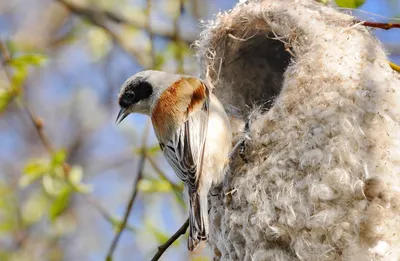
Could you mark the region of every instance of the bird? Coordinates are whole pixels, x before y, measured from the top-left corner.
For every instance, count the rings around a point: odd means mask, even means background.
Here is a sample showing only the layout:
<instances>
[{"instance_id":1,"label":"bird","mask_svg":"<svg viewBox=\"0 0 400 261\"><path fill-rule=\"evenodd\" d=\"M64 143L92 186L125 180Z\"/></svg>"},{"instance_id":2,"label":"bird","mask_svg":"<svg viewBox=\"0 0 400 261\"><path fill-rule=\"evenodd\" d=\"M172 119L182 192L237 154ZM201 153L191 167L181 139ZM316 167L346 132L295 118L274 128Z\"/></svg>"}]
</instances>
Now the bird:
<instances>
[{"instance_id":1,"label":"bird","mask_svg":"<svg viewBox=\"0 0 400 261\"><path fill-rule=\"evenodd\" d=\"M127 79L121 87L118 97L118 101L120 108L116 121L117 125L131 113L137 113L148 115L151 119L154 131L166 160L171 166L177 176L183 181L188 192L189 204L189 227L188 250L193 252L200 243L208 240L209 227L208 208L208 193L212 185L221 183L229 167L229 155L232 148L232 132L230 122L223 106L204 81L196 77L153 70L146 70L137 73Z\"/></svg>"}]
</instances>

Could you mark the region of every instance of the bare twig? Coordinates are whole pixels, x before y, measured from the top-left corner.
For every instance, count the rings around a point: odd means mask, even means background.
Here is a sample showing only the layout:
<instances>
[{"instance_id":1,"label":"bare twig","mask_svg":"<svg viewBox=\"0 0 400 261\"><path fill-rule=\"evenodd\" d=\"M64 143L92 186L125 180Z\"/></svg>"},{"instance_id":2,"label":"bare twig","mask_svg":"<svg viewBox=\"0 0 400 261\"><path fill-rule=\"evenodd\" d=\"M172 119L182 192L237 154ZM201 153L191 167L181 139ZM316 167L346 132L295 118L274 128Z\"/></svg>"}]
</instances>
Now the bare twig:
<instances>
[{"instance_id":1,"label":"bare twig","mask_svg":"<svg viewBox=\"0 0 400 261\"><path fill-rule=\"evenodd\" d=\"M44 133L43 128L43 121L32 112L25 103L26 102L22 102L22 104L29 117L32 122L39 137L42 143L46 149L50 154L54 154L54 150L49 140ZM1 41L0 42L0 51L4 59L3 58L2 64L6 75L10 83L12 78L10 71L8 70L8 66L7 66L11 59L10 53L9 52L5 44Z\"/></svg>"},{"instance_id":2,"label":"bare twig","mask_svg":"<svg viewBox=\"0 0 400 261\"><path fill-rule=\"evenodd\" d=\"M145 65L146 63L140 50L138 50L132 47L127 45L121 37L112 30L109 27L107 20L107 16L105 12L92 8L84 8L76 5L64 0L56 0L65 6L68 10L77 15L87 20L92 24L103 29L112 39L128 53L140 63L140 64Z\"/></svg>"},{"instance_id":3,"label":"bare twig","mask_svg":"<svg viewBox=\"0 0 400 261\"><path fill-rule=\"evenodd\" d=\"M178 203L179 203L184 209L186 205L182 196L182 188L177 184L171 181L165 174L158 166L152 157L146 153L146 158L152 167L155 171L160 177L161 179L166 181L171 185L173 194L174 194Z\"/></svg>"},{"instance_id":4,"label":"bare twig","mask_svg":"<svg viewBox=\"0 0 400 261\"><path fill-rule=\"evenodd\" d=\"M139 160L137 174L133 184L133 190L125 211L124 216L122 223L114 237L106 256L106 261L111 261L112 259L113 252L114 252L116 248L121 235L126 226L132 207L137 195L138 190L137 187L139 183L143 176L144 165L146 157L146 147L147 139L149 131L150 121L147 121L146 127L144 133L142 140L142 152Z\"/></svg>"},{"instance_id":5,"label":"bare twig","mask_svg":"<svg viewBox=\"0 0 400 261\"><path fill-rule=\"evenodd\" d=\"M120 222L107 211L100 203L90 196L86 195L84 195L83 198L86 202L92 206L101 214L104 219L113 225L117 225L120 226L121 222ZM126 228L133 232L135 231L135 229L129 225L126 225Z\"/></svg>"},{"instance_id":6,"label":"bare twig","mask_svg":"<svg viewBox=\"0 0 400 261\"><path fill-rule=\"evenodd\" d=\"M177 191L181 191L181 187L175 183L170 180L160 168L156 163L152 157L146 152L146 158L152 167L161 178L162 179L166 181L171 185L173 189Z\"/></svg>"},{"instance_id":7,"label":"bare twig","mask_svg":"<svg viewBox=\"0 0 400 261\"><path fill-rule=\"evenodd\" d=\"M189 225L189 217L186 221L172 237L167 240L167 242L162 245L159 246L158 249L157 253L155 255L151 260L152 261L157 261L170 246L177 240L180 236L185 234Z\"/></svg>"},{"instance_id":8,"label":"bare twig","mask_svg":"<svg viewBox=\"0 0 400 261\"><path fill-rule=\"evenodd\" d=\"M31 111L28 107L25 102L21 102L30 119L33 124L42 144L50 155L53 155L55 151L53 146L48 138L44 132L44 124L42 120ZM89 203L107 220L114 225L115 219L100 205L88 195L82 194L83 198ZM8 70L7 64L11 59L10 55L6 46L1 40L0 43L0 52L3 57L2 65L3 63L4 70L8 79L11 84L11 74ZM64 175L67 176L71 167L68 163L64 162L62 166L63 167ZM26 235L19 241L25 240L28 234L24 234ZM133 231L133 228L129 227L128 228ZM127 226L125 221L124 226ZM69 181L69 179L66 180Z\"/></svg>"},{"instance_id":9,"label":"bare twig","mask_svg":"<svg viewBox=\"0 0 400 261\"><path fill-rule=\"evenodd\" d=\"M382 23L378 22L360 21L356 21L356 22L368 27L378 28L382 29L387 30L395 28L400 28L400 23Z\"/></svg>"},{"instance_id":10,"label":"bare twig","mask_svg":"<svg viewBox=\"0 0 400 261\"><path fill-rule=\"evenodd\" d=\"M400 73L400 66L392 62L389 62L390 67L394 70Z\"/></svg>"},{"instance_id":11,"label":"bare twig","mask_svg":"<svg viewBox=\"0 0 400 261\"><path fill-rule=\"evenodd\" d=\"M66 1L67 0L55 0L67 6L67 8L76 14L82 16L86 18L91 22L93 21L96 26L99 19L97 18L101 17L102 23L109 21L117 24L121 24L131 26L137 29L143 29L147 30L147 22L137 18L133 17L126 18L119 14L112 12L108 10L101 10L93 6L89 7L85 7L76 5ZM167 29L154 27L155 28L151 28L151 33L154 35L172 40L174 39L174 31L168 31ZM185 42L189 44L193 43L196 39L197 33L187 34L182 37Z\"/></svg>"},{"instance_id":12,"label":"bare twig","mask_svg":"<svg viewBox=\"0 0 400 261\"><path fill-rule=\"evenodd\" d=\"M131 26L137 29L143 29L149 31L149 37L151 38L155 35L167 38L171 40L175 40L175 32L171 32L165 31L155 28L149 28L149 21L130 20L126 19L119 15L109 11L105 11L92 7L85 7L79 6L70 2L66 0L55 0L63 5L69 10L73 13L87 20L92 24L101 28L120 46L127 52L135 58L139 63L145 67L150 67L143 54L142 50L139 50L130 45L111 29L110 22ZM196 35L190 37L186 36L183 40L189 44L190 44L196 39ZM154 62L149 64L151 65L155 63Z\"/></svg>"}]
</instances>

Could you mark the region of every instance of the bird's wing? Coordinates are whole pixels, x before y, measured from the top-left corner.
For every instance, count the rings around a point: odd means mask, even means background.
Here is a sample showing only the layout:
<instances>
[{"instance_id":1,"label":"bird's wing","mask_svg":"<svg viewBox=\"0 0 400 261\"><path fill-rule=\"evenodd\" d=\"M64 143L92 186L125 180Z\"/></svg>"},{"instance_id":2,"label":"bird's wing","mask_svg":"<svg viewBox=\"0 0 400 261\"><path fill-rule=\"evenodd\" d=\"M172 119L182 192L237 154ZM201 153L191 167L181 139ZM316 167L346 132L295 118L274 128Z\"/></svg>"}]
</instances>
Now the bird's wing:
<instances>
[{"instance_id":1,"label":"bird's wing","mask_svg":"<svg viewBox=\"0 0 400 261\"><path fill-rule=\"evenodd\" d=\"M204 153L208 123L209 113L210 93L207 87L200 81L195 78L186 78L184 85L186 89L191 88L194 90L186 103L182 122L176 124L171 136L165 142L160 141L160 146L168 162L172 167L179 178L185 182L190 192L195 192L198 188L198 181L202 172Z\"/></svg>"}]
</instances>

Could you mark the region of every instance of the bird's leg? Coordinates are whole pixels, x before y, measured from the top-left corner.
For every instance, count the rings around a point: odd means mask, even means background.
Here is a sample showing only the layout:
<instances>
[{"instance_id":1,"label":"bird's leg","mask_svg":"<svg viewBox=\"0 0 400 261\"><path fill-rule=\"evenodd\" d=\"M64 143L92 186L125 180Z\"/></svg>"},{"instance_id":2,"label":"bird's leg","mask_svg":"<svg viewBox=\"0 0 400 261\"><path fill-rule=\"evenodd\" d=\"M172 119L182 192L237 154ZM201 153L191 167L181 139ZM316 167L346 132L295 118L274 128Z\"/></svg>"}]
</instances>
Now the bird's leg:
<instances>
[{"instance_id":1,"label":"bird's leg","mask_svg":"<svg viewBox=\"0 0 400 261\"><path fill-rule=\"evenodd\" d=\"M235 145L229 154L229 159L232 159L236 154L239 150L239 155L246 164L248 161L248 160L245 154L246 144L247 140L251 139L248 137L249 127L249 122L247 122L244 129L244 135Z\"/></svg>"}]
</instances>

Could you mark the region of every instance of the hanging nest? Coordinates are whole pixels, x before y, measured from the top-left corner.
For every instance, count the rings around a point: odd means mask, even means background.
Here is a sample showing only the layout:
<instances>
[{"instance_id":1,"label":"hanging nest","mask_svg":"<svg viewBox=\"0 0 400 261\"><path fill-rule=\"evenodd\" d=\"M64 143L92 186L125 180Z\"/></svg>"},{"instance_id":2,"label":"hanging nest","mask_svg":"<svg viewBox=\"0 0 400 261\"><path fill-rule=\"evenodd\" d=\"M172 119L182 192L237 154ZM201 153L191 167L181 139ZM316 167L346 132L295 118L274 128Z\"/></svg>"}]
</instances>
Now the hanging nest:
<instances>
[{"instance_id":1,"label":"hanging nest","mask_svg":"<svg viewBox=\"0 0 400 261\"><path fill-rule=\"evenodd\" d=\"M400 75L391 69L381 44L368 29L355 22L355 18L312 0L266 0L241 2L229 12L218 14L215 20L206 24L196 47L202 70L201 77L206 80L230 114L235 138L241 137L245 121L251 123L245 150L246 164L239 156L232 160L231 168L222 185L215 188L210 198L210 242L215 260L319 260L400 260L400 182L399 178L400 154Z\"/></svg>"}]
</instances>

